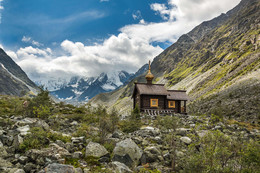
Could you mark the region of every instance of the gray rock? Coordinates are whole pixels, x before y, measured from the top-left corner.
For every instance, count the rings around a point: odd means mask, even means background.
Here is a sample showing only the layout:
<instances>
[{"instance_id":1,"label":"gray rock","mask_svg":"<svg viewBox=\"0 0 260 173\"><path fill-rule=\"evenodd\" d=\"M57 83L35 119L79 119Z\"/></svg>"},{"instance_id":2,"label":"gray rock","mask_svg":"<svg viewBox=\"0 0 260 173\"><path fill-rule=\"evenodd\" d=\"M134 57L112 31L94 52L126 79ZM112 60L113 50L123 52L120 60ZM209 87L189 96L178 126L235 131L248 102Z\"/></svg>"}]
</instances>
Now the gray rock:
<instances>
[{"instance_id":1,"label":"gray rock","mask_svg":"<svg viewBox=\"0 0 260 173\"><path fill-rule=\"evenodd\" d=\"M81 137L72 137L71 139L73 144L81 143L85 143L85 137L83 136Z\"/></svg>"},{"instance_id":2,"label":"gray rock","mask_svg":"<svg viewBox=\"0 0 260 173\"><path fill-rule=\"evenodd\" d=\"M78 173L83 173L83 170L80 168L75 168L75 172Z\"/></svg>"},{"instance_id":3,"label":"gray rock","mask_svg":"<svg viewBox=\"0 0 260 173\"><path fill-rule=\"evenodd\" d=\"M217 126L214 127L213 130L222 130L223 129L222 126L217 125Z\"/></svg>"},{"instance_id":4,"label":"gray rock","mask_svg":"<svg viewBox=\"0 0 260 173\"><path fill-rule=\"evenodd\" d=\"M11 146L13 142L14 138L13 140L13 136L3 135L1 136L0 137L0 141L2 141L3 145Z\"/></svg>"},{"instance_id":5,"label":"gray rock","mask_svg":"<svg viewBox=\"0 0 260 173\"><path fill-rule=\"evenodd\" d=\"M5 135L6 135L6 132L4 130L0 130L0 136Z\"/></svg>"},{"instance_id":6,"label":"gray rock","mask_svg":"<svg viewBox=\"0 0 260 173\"><path fill-rule=\"evenodd\" d=\"M56 140L56 142L55 143L61 147L66 148L65 144L63 144L65 143L60 140Z\"/></svg>"},{"instance_id":7,"label":"gray rock","mask_svg":"<svg viewBox=\"0 0 260 173\"><path fill-rule=\"evenodd\" d=\"M0 147L0 157L6 157L8 154L5 148L6 147Z\"/></svg>"},{"instance_id":8,"label":"gray rock","mask_svg":"<svg viewBox=\"0 0 260 173\"><path fill-rule=\"evenodd\" d=\"M72 155L73 158L79 159L83 157L83 156L82 152L78 151L76 153L75 151Z\"/></svg>"},{"instance_id":9,"label":"gray rock","mask_svg":"<svg viewBox=\"0 0 260 173\"><path fill-rule=\"evenodd\" d=\"M200 138L204 137L206 134L207 136L208 130L200 130L202 131L198 131L197 133Z\"/></svg>"},{"instance_id":10,"label":"gray rock","mask_svg":"<svg viewBox=\"0 0 260 173\"><path fill-rule=\"evenodd\" d=\"M190 124L190 127L193 128L197 125L195 124Z\"/></svg>"},{"instance_id":11,"label":"gray rock","mask_svg":"<svg viewBox=\"0 0 260 173\"><path fill-rule=\"evenodd\" d=\"M178 135L184 136L188 134L188 132L192 129L182 128L178 128L177 130L176 128L177 134Z\"/></svg>"},{"instance_id":12,"label":"gray rock","mask_svg":"<svg viewBox=\"0 0 260 173\"><path fill-rule=\"evenodd\" d=\"M181 151L177 151L175 152L177 157L183 157L184 155L185 154Z\"/></svg>"},{"instance_id":13,"label":"gray rock","mask_svg":"<svg viewBox=\"0 0 260 173\"><path fill-rule=\"evenodd\" d=\"M40 173L79 173L73 166L61 164L53 163L51 164L49 164L46 168L45 166L44 170L40 171Z\"/></svg>"},{"instance_id":14,"label":"gray rock","mask_svg":"<svg viewBox=\"0 0 260 173\"><path fill-rule=\"evenodd\" d=\"M162 160L164 159L158 157L161 156L161 152L160 151L157 147L153 146L149 146L151 147L146 147L144 150L144 152L141 159L141 163L143 164L150 163L154 162L159 161L162 159Z\"/></svg>"},{"instance_id":15,"label":"gray rock","mask_svg":"<svg viewBox=\"0 0 260 173\"><path fill-rule=\"evenodd\" d=\"M180 140L186 144L189 144L193 141L188 137L181 137Z\"/></svg>"},{"instance_id":16,"label":"gray rock","mask_svg":"<svg viewBox=\"0 0 260 173\"><path fill-rule=\"evenodd\" d=\"M24 173L26 172L22 169L19 169L14 172L15 173Z\"/></svg>"},{"instance_id":17,"label":"gray rock","mask_svg":"<svg viewBox=\"0 0 260 173\"><path fill-rule=\"evenodd\" d=\"M104 156L108 154L108 152L105 147L101 145L98 143L90 142L86 147L85 155L86 157L91 156L96 157L100 157Z\"/></svg>"},{"instance_id":18,"label":"gray rock","mask_svg":"<svg viewBox=\"0 0 260 173\"><path fill-rule=\"evenodd\" d=\"M116 131L112 134L112 138L118 138L119 139L123 137L123 133L122 132L117 130L118 131Z\"/></svg>"},{"instance_id":19,"label":"gray rock","mask_svg":"<svg viewBox=\"0 0 260 173\"><path fill-rule=\"evenodd\" d=\"M157 136L153 139L155 140L157 144L162 144L163 141L162 140L160 136Z\"/></svg>"},{"instance_id":20,"label":"gray rock","mask_svg":"<svg viewBox=\"0 0 260 173\"><path fill-rule=\"evenodd\" d=\"M90 169L88 168L84 168L83 171L85 173L91 173Z\"/></svg>"},{"instance_id":21,"label":"gray rock","mask_svg":"<svg viewBox=\"0 0 260 173\"><path fill-rule=\"evenodd\" d=\"M74 148L74 145L71 143L67 142L65 145L65 147L69 152L73 152Z\"/></svg>"},{"instance_id":22,"label":"gray rock","mask_svg":"<svg viewBox=\"0 0 260 173\"><path fill-rule=\"evenodd\" d=\"M13 167L12 163L9 162L0 157L0 168L4 168L4 167L8 168L9 167Z\"/></svg>"},{"instance_id":23,"label":"gray rock","mask_svg":"<svg viewBox=\"0 0 260 173\"><path fill-rule=\"evenodd\" d=\"M48 148L44 148L40 150L32 149L26 152L26 156L31 160L37 164L43 166L48 159L50 163L53 160L57 160L61 159L65 157L71 157L71 154L65 149L61 147L56 144L52 143L53 144L50 144Z\"/></svg>"},{"instance_id":24,"label":"gray rock","mask_svg":"<svg viewBox=\"0 0 260 173\"><path fill-rule=\"evenodd\" d=\"M23 138L19 135L16 135L14 138L13 145L16 150L19 149L20 144L24 143L23 142Z\"/></svg>"},{"instance_id":25,"label":"gray rock","mask_svg":"<svg viewBox=\"0 0 260 173\"><path fill-rule=\"evenodd\" d=\"M124 164L120 162L114 161L115 162L111 162L109 165L109 166L114 172L119 173L131 173L134 172L130 170L129 167L128 167Z\"/></svg>"},{"instance_id":26,"label":"gray rock","mask_svg":"<svg viewBox=\"0 0 260 173\"><path fill-rule=\"evenodd\" d=\"M43 120L38 120L35 125L36 127L40 127L47 131L50 129L49 125Z\"/></svg>"},{"instance_id":27,"label":"gray rock","mask_svg":"<svg viewBox=\"0 0 260 173\"><path fill-rule=\"evenodd\" d=\"M35 164L31 163L27 163L24 167L25 172L31 172L36 169L37 169L37 166Z\"/></svg>"},{"instance_id":28,"label":"gray rock","mask_svg":"<svg viewBox=\"0 0 260 173\"><path fill-rule=\"evenodd\" d=\"M22 157L19 157L19 163L24 164L28 161L28 157L24 156L20 156Z\"/></svg>"},{"instance_id":29,"label":"gray rock","mask_svg":"<svg viewBox=\"0 0 260 173\"><path fill-rule=\"evenodd\" d=\"M23 136L27 135L30 129L30 126L28 125L27 125L17 128L17 132L18 130L22 136Z\"/></svg>"},{"instance_id":30,"label":"gray rock","mask_svg":"<svg viewBox=\"0 0 260 173\"><path fill-rule=\"evenodd\" d=\"M78 122L76 121L71 122L73 123L69 123L74 126L78 125Z\"/></svg>"},{"instance_id":31,"label":"gray rock","mask_svg":"<svg viewBox=\"0 0 260 173\"><path fill-rule=\"evenodd\" d=\"M160 130L156 128L148 126L149 127L145 127L140 130L135 132L136 133L140 136L144 137L142 138L151 136L154 137L160 135Z\"/></svg>"},{"instance_id":32,"label":"gray rock","mask_svg":"<svg viewBox=\"0 0 260 173\"><path fill-rule=\"evenodd\" d=\"M136 144L136 143L129 138L126 139L116 144L116 146L113 151L114 156L113 157L113 161L118 161L127 165L127 166L132 168L133 167L138 165L139 163L139 161L143 153L143 152Z\"/></svg>"},{"instance_id":33,"label":"gray rock","mask_svg":"<svg viewBox=\"0 0 260 173\"><path fill-rule=\"evenodd\" d=\"M0 147L3 147L3 145L1 141L0 142Z\"/></svg>"}]
</instances>

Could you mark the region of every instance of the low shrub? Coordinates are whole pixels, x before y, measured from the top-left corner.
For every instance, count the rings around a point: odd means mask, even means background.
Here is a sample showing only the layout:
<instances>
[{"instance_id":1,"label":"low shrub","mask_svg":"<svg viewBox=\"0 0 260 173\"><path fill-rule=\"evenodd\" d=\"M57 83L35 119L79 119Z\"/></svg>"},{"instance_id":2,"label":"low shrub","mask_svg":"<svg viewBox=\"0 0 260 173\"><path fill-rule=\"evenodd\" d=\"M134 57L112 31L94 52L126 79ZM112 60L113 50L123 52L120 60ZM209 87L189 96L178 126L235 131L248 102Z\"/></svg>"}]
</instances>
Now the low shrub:
<instances>
[{"instance_id":1,"label":"low shrub","mask_svg":"<svg viewBox=\"0 0 260 173\"><path fill-rule=\"evenodd\" d=\"M19 147L22 152L29 151L27 150L34 149L40 149L48 146L49 142L48 137L47 139L47 134L42 128L38 127L35 127L30 130L30 133L25 136L23 142Z\"/></svg>"},{"instance_id":2,"label":"low shrub","mask_svg":"<svg viewBox=\"0 0 260 173\"><path fill-rule=\"evenodd\" d=\"M119 125L121 130L126 133L129 133L139 130L142 124L141 125L141 121L135 120L124 120L122 121L121 121Z\"/></svg>"},{"instance_id":3,"label":"low shrub","mask_svg":"<svg viewBox=\"0 0 260 173\"><path fill-rule=\"evenodd\" d=\"M65 143L70 142L71 142L71 137L67 136L64 136L60 133L54 133L48 132L47 135L47 137L51 140L55 142L56 140L60 140Z\"/></svg>"}]
</instances>

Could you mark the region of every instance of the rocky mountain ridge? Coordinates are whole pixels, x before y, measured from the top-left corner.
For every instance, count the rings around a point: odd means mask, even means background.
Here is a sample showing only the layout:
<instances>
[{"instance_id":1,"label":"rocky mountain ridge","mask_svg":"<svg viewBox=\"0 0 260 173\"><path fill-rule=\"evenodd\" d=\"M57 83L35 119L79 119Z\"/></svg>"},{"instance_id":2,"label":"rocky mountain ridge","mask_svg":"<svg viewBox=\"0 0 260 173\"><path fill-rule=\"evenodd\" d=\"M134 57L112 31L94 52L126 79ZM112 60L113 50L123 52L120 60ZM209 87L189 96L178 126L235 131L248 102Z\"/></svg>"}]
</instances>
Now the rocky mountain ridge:
<instances>
[{"instance_id":1,"label":"rocky mountain ridge","mask_svg":"<svg viewBox=\"0 0 260 173\"><path fill-rule=\"evenodd\" d=\"M36 93L37 87L27 76L23 70L5 53L3 49L0 48L0 94L7 95L11 95L22 96L31 91L35 93Z\"/></svg>"}]
</instances>

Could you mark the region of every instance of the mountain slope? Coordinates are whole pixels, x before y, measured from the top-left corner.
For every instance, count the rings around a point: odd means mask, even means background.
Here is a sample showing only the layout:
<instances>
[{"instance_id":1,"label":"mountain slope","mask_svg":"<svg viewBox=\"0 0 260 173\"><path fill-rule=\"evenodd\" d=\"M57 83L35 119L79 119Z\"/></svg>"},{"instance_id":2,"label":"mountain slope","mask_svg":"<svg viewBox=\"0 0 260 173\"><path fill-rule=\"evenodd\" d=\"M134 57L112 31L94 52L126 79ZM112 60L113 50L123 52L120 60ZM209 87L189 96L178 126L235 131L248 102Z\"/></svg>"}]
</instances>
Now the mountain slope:
<instances>
[{"instance_id":1,"label":"mountain slope","mask_svg":"<svg viewBox=\"0 0 260 173\"><path fill-rule=\"evenodd\" d=\"M214 113L214 107L224 105L232 108L237 115L246 117L250 111L250 117L257 117L260 110L260 102L255 102L254 108L246 106L241 109L238 99L248 96L242 101L250 105L250 101L257 100L254 96L256 94L260 98L259 92L257 91L260 73L260 52L259 48L260 44L260 17L260 2L256 0L242 0L239 5L227 13L215 18L210 21L204 22L195 28L190 32L181 36L178 41L168 48L155 58L151 66L152 72L156 77L155 82L165 84L168 89L186 89L196 104L190 104L190 109L194 112ZM118 91L119 99L114 101L114 105L120 110L121 108L125 109L125 104L120 99L128 102L130 110L132 104L130 98L133 86L133 81L135 80L139 81L144 79L142 75L132 81L127 87L122 88ZM227 96L234 91L240 91L242 86L248 90L244 92L238 92L235 98L231 97L232 100L226 101ZM98 97L90 101L93 104L100 102ZM217 105L216 101L223 96L222 103ZM207 100L211 100L211 104L205 107ZM107 102L112 101L108 99Z\"/></svg>"},{"instance_id":2,"label":"mountain slope","mask_svg":"<svg viewBox=\"0 0 260 173\"><path fill-rule=\"evenodd\" d=\"M3 49L0 48L0 94L7 95L14 95L21 96L25 94L30 91L36 91L37 87L27 76L23 70L5 53Z\"/></svg>"}]
</instances>

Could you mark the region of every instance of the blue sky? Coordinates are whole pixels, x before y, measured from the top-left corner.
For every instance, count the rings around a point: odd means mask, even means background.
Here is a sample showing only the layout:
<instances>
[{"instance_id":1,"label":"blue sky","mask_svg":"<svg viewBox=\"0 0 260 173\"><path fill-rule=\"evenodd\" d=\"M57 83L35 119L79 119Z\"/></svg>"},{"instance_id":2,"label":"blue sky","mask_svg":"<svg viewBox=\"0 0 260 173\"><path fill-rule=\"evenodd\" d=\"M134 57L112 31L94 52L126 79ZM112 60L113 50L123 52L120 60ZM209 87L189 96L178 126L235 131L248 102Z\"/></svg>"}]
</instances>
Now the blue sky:
<instances>
[{"instance_id":1,"label":"blue sky","mask_svg":"<svg viewBox=\"0 0 260 173\"><path fill-rule=\"evenodd\" d=\"M47 80L51 78L69 78L74 75L95 76L103 72L112 73L116 70L126 70L129 72L134 72L149 60L151 60L157 55L177 40L179 36L189 31L194 27L204 21L209 20L229 10L239 3L239 0L142 0L0 0L0 13L1 17L0 26L0 45L24 70L33 80L43 79Z\"/></svg>"},{"instance_id":2,"label":"blue sky","mask_svg":"<svg viewBox=\"0 0 260 173\"><path fill-rule=\"evenodd\" d=\"M150 8L148 3L144 3L139 0L120 0L104 1L102 2L98 0L48 0L5 0L3 2L4 10L2 16L0 35L0 42L9 48L25 46L29 45L21 41L23 36L30 37L41 42L43 44L49 46L56 42L61 42L67 39L73 41L79 41L85 44L92 44L96 42L99 42L113 34L120 34L118 29L128 24L132 24L139 23L139 19L143 17L150 22L158 22L162 21L161 17L153 14L155 13ZM155 2L161 2L157 0L151 0L150 3ZM136 20L131 16L137 15Z\"/></svg>"}]
</instances>

